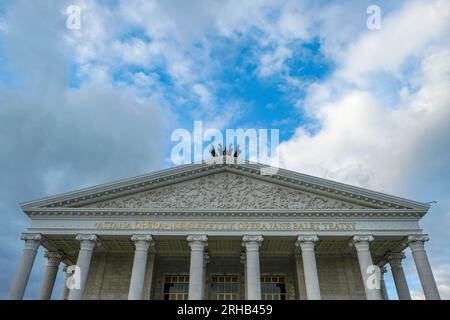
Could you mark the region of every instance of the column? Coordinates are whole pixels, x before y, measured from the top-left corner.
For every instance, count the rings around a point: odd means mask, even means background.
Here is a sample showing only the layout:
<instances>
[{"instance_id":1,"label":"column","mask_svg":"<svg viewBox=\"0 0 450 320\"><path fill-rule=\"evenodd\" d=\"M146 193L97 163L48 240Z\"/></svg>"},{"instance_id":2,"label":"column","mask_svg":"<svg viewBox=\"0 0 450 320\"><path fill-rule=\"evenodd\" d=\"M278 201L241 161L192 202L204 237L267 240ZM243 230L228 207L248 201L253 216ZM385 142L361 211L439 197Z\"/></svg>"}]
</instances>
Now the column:
<instances>
[{"instance_id":1,"label":"column","mask_svg":"<svg viewBox=\"0 0 450 320\"><path fill-rule=\"evenodd\" d=\"M246 254L245 252L241 252L240 258L240 262L243 264L244 270L244 278L246 282L247 277L247 273L246 258ZM248 286L246 284L244 285L245 289L244 293L245 299L246 300L248 300Z\"/></svg>"},{"instance_id":2,"label":"column","mask_svg":"<svg viewBox=\"0 0 450 320\"><path fill-rule=\"evenodd\" d=\"M411 250L413 255L414 260L419 276L420 280L425 296L427 300L440 300L440 296L427 256L426 252L424 248L424 243L430 239L425 235L413 235L407 237L407 243Z\"/></svg>"},{"instance_id":3,"label":"column","mask_svg":"<svg viewBox=\"0 0 450 320\"><path fill-rule=\"evenodd\" d=\"M204 277L203 283L202 296L205 296L206 292L205 287L210 284L207 278L206 279L207 269L207 265L210 263L211 259L211 258L208 251L207 250L204 252L203 273L203 279Z\"/></svg>"},{"instance_id":4,"label":"column","mask_svg":"<svg viewBox=\"0 0 450 320\"><path fill-rule=\"evenodd\" d=\"M374 267L371 255L369 248L370 244L374 239L373 235L355 235L350 243L356 248L361 273L364 286L366 294L367 300L382 300L380 289L377 289L375 284L370 283L374 272L371 272L371 268ZM373 285L373 287L370 286Z\"/></svg>"},{"instance_id":5,"label":"column","mask_svg":"<svg viewBox=\"0 0 450 320\"><path fill-rule=\"evenodd\" d=\"M207 245L207 235L188 235L187 240L191 249L190 264L190 272L189 285L188 300L200 300L203 298L204 286L204 250Z\"/></svg>"},{"instance_id":6,"label":"column","mask_svg":"<svg viewBox=\"0 0 450 320\"><path fill-rule=\"evenodd\" d=\"M134 235L130 238L135 244L135 253L134 258L131 278L129 292L128 296L128 300L142 300L143 296L143 292L145 277L147 262L149 248L154 244L151 235Z\"/></svg>"},{"instance_id":7,"label":"column","mask_svg":"<svg viewBox=\"0 0 450 320\"><path fill-rule=\"evenodd\" d=\"M80 234L76 236L76 240L80 241L80 249L77 261L76 269L75 274L71 277L78 277L79 281L74 282L79 286L70 290L68 300L82 300L83 296L86 285L88 275L93 252L97 244L98 239L96 235L82 235Z\"/></svg>"},{"instance_id":8,"label":"column","mask_svg":"<svg viewBox=\"0 0 450 320\"><path fill-rule=\"evenodd\" d=\"M260 235L243 235L243 244L246 250L246 272L247 300L261 300L261 292L260 271L259 248L264 238Z\"/></svg>"},{"instance_id":9,"label":"column","mask_svg":"<svg viewBox=\"0 0 450 320\"><path fill-rule=\"evenodd\" d=\"M21 239L25 241L25 245L20 263L15 276L9 295L8 299L13 300L22 300L24 295L25 291L30 275L35 259L37 251L40 245L42 238L41 234L23 234Z\"/></svg>"},{"instance_id":10,"label":"column","mask_svg":"<svg viewBox=\"0 0 450 320\"><path fill-rule=\"evenodd\" d=\"M298 295L298 300L305 300L307 299L307 295L305 281L305 275L303 267L302 257L301 252L296 252L295 255L295 262L297 279Z\"/></svg>"},{"instance_id":11,"label":"column","mask_svg":"<svg viewBox=\"0 0 450 320\"><path fill-rule=\"evenodd\" d=\"M301 249L303 266L304 272L307 297L308 300L319 300L321 299L319 282L318 277L316 262L315 253L315 244L318 240L318 235L299 235L296 242L296 246L299 246Z\"/></svg>"},{"instance_id":12,"label":"column","mask_svg":"<svg viewBox=\"0 0 450 320\"><path fill-rule=\"evenodd\" d=\"M381 267L380 268L380 282L382 299L385 300L389 300L389 298L388 294L384 277L384 275L387 271L387 268L383 266Z\"/></svg>"},{"instance_id":13,"label":"column","mask_svg":"<svg viewBox=\"0 0 450 320\"><path fill-rule=\"evenodd\" d=\"M148 253L146 271L144 283L143 300L150 300L154 297L151 296L152 289L154 285L153 280L154 271L155 265L155 254L151 252Z\"/></svg>"},{"instance_id":14,"label":"column","mask_svg":"<svg viewBox=\"0 0 450 320\"><path fill-rule=\"evenodd\" d=\"M44 256L48 259L47 264L46 270L42 284L39 293L38 300L50 300L60 263L63 257L62 253L56 251L52 252L46 251Z\"/></svg>"},{"instance_id":15,"label":"column","mask_svg":"<svg viewBox=\"0 0 450 320\"><path fill-rule=\"evenodd\" d=\"M68 267L66 264L63 268L63 271L65 275L65 279L63 284L63 288L61 292L60 300L67 300L69 291L67 284L68 280L70 276L70 275L68 272Z\"/></svg>"},{"instance_id":16,"label":"column","mask_svg":"<svg viewBox=\"0 0 450 320\"><path fill-rule=\"evenodd\" d=\"M401 252L397 253L389 253L386 255L386 259L390 264L393 277L396 288L397 293L399 300L411 300L411 296L406 279L402 265L402 261L405 257L405 254Z\"/></svg>"}]
</instances>

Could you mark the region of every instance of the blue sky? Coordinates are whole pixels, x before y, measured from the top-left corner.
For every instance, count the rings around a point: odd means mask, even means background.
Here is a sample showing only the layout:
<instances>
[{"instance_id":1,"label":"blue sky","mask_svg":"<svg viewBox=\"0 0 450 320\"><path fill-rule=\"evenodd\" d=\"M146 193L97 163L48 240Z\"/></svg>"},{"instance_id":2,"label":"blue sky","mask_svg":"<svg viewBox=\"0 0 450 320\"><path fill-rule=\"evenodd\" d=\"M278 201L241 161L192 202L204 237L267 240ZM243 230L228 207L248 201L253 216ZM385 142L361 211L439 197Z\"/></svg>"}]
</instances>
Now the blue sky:
<instances>
[{"instance_id":1,"label":"blue sky","mask_svg":"<svg viewBox=\"0 0 450 320\"><path fill-rule=\"evenodd\" d=\"M172 166L170 159L172 131L177 128L192 130L194 120L201 120L206 128L272 128L280 130L280 167L423 201L437 201L421 224L430 235L428 250L442 296L450 299L450 253L445 231L450 227L449 203L450 157L449 137L450 9L448 1L296 1L150 1L132 0L10 1L0 1L0 213L3 218L0 227L0 298L6 297L22 248L19 235L30 223L17 206L20 202ZM41 253L36 262L27 293L28 298L35 297L43 273L44 261ZM381 30L368 30L366 8L373 3L381 8ZM68 30L66 8L73 4L81 7L81 30ZM423 295L409 254L405 264L412 293L416 299ZM395 298L392 279L388 276L390 295Z\"/></svg>"}]
</instances>

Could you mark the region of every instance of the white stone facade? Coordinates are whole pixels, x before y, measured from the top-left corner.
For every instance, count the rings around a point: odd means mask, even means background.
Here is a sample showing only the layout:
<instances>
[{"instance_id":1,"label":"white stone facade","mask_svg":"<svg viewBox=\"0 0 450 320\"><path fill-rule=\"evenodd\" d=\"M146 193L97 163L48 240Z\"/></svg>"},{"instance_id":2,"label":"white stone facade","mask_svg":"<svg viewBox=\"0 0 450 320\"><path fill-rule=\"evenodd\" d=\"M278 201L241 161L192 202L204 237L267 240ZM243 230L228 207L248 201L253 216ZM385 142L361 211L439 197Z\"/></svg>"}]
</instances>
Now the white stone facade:
<instances>
[{"instance_id":1,"label":"white stone facade","mask_svg":"<svg viewBox=\"0 0 450 320\"><path fill-rule=\"evenodd\" d=\"M98 254L93 257L92 264L84 299L93 300L122 300L127 299L131 276L133 253L110 253L108 254ZM326 255L317 257L317 269L320 276L320 291L323 300L342 300L349 299L356 300L365 299L364 287L361 279L358 262L356 256L348 255ZM307 298L301 259L297 262L295 256L285 258L261 258L261 273L269 275L286 274L287 294L287 300L306 300ZM163 293L163 278L165 274L184 274L189 273L189 257L160 257L155 259L155 267L157 271L152 275L152 266L148 271L152 281L145 280L144 296L154 300L161 300ZM208 264L205 279L205 298L209 298L209 286L211 282L211 274L235 274L240 276L241 299L245 299L245 288L244 269L238 258L232 257L223 257L215 259ZM149 285L153 282L154 286Z\"/></svg>"},{"instance_id":2,"label":"white stone facade","mask_svg":"<svg viewBox=\"0 0 450 320\"><path fill-rule=\"evenodd\" d=\"M426 299L440 299L425 249L426 236L418 224L429 208L426 204L279 169L276 174L269 176L261 175L262 164L223 162L209 164L205 163L183 166L155 173L22 204L22 209L31 218L31 225L23 235L25 248L10 294L10 299L22 299L38 247L42 244L47 250L48 265L39 294L39 299L48 299L52 291L58 264L79 266L75 275L79 285L63 292L62 299L159 299L170 298L203 299L227 298L240 299L385 299L386 295L379 267L384 271L391 268L400 298L411 299L401 263L406 248L411 248Z\"/></svg>"}]
</instances>

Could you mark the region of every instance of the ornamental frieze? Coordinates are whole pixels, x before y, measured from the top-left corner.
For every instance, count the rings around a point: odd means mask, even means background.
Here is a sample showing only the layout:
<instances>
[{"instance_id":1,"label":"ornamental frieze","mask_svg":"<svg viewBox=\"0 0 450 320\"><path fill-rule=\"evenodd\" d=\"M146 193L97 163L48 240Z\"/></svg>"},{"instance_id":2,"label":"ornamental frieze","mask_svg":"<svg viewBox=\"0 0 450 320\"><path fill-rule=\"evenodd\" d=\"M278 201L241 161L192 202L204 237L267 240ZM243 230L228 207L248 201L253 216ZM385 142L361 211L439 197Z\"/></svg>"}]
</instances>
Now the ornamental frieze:
<instances>
[{"instance_id":1,"label":"ornamental frieze","mask_svg":"<svg viewBox=\"0 0 450 320\"><path fill-rule=\"evenodd\" d=\"M356 209L365 207L356 204L290 188L231 173L226 172L211 175L127 196L96 203L89 206L96 208L154 208L219 209L290 209L294 210L309 209Z\"/></svg>"}]
</instances>

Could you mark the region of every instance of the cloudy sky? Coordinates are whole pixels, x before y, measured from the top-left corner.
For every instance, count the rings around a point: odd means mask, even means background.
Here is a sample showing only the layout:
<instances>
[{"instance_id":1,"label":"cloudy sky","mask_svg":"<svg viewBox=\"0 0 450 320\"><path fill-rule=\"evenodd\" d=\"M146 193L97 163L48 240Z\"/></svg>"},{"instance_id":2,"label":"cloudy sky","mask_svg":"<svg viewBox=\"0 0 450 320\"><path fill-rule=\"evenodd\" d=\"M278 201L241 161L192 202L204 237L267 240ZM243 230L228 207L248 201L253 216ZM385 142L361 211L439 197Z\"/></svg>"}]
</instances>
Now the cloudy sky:
<instances>
[{"instance_id":1,"label":"cloudy sky","mask_svg":"<svg viewBox=\"0 0 450 320\"><path fill-rule=\"evenodd\" d=\"M446 0L398 1L314 1L236 0L222 1L64 0L44 1L0 0L0 299L7 296L23 245L19 238L30 222L17 206L20 202L173 166L170 157L172 147L171 132L178 127L192 130L194 120L200 120L209 128L278 128L280 132L279 154L281 167L425 202L437 201L420 225L431 235L427 249L442 297L450 299L450 249L448 237L450 222L450 3ZM40 250L26 294L26 298L35 298L46 265ZM408 251L405 267L413 298L422 299L423 295L411 256ZM381 10L381 29L372 30L367 27L367 7L376 4ZM67 7L76 4L81 10L81 29L67 28ZM392 278L387 275L390 298L396 299ZM62 285L60 278L53 297L58 297Z\"/></svg>"}]
</instances>

